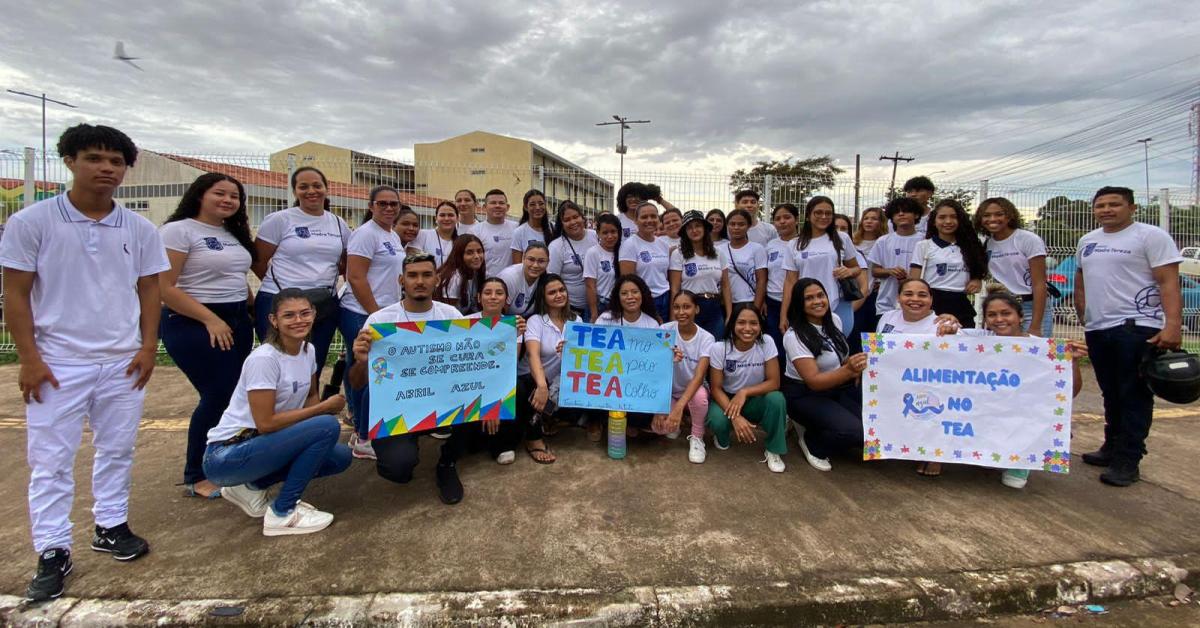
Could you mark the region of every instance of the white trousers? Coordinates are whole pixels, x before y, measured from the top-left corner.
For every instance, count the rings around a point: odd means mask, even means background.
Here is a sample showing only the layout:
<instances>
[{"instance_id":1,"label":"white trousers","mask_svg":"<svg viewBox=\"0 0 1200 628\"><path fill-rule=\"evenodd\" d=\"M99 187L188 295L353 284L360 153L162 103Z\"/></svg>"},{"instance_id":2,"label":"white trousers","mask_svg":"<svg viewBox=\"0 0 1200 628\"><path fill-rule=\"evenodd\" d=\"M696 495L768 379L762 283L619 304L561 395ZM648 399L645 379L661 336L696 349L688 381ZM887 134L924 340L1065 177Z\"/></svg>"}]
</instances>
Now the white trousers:
<instances>
[{"instance_id":1,"label":"white trousers","mask_svg":"<svg viewBox=\"0 0 1200 628\"><path fill-rule=\"evenodd\" d=\"M95 451L92 478L94 523L105 528L126 522L134 446L143 407L144 391L133 389L134 378L124 376L131 357L122 361L92 365L48 364L60 385L57 389L45 382L40 391L42 402L31 401L26 407L27 427L27 457L31 472L28 496L34 550L39 553L52 548L70 548L72 525L70 518L74 494L74 462L82 437L85 416L91 426Z\"/></svg>"}]
</instances>

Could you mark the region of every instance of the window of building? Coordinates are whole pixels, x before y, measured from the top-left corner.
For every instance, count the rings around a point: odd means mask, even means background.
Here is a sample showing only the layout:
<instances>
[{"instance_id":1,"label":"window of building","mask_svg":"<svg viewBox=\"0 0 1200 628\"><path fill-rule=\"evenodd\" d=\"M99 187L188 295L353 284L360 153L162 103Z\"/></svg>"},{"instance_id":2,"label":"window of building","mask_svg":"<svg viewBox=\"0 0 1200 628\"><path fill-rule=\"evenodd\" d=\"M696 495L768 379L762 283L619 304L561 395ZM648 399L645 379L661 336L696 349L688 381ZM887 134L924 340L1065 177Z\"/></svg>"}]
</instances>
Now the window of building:
<instances>
[{"instance_id":1,"label":"window of building","mask_svg":"<svg viewBox=\"0 0 1200 628\"><path fill-rule=\"evenodd\" d=\"M472 147L470 150L471 153L483 153L485 152L485 148L481 147Z\"/></svg>"},{"instance_id":2,"label":"window of building","mask_svg":"<svg viewBox=\"0 0 1200 628\"><path fill-rule=\"evenodd\" d=\"M485 175L486 171L482 169L477 169L479 170L471 170L470 173L472 175Z\"/></svg>"},{"instance_id":3,"label":"window of building","mask_svg":"<svg viewBox=\"0 0 1200 628\"><path fill-rule=\"evenodd\" d=\"M148 200L131 200L123 203L128 209L136 211L145 211L149 210L149 204Z\"/></svg>"}]
</instances>

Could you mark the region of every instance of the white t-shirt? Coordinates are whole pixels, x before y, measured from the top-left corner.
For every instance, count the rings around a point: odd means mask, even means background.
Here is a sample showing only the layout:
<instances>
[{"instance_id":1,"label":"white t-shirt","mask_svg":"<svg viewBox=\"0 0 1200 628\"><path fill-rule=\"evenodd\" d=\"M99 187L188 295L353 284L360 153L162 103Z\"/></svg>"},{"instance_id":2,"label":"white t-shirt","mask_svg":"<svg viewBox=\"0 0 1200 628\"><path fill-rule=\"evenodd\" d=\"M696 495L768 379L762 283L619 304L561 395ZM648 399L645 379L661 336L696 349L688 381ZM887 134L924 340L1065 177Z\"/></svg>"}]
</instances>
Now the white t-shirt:
<instances>
[{"instance_id":1,"label":"white t-shirt","mask_svg":"<svg viewBox=\"0 0 1200 628\"><path fill-rule=\"evenodd\" d=\"M493 275L512 264L511 247L517 222L507 218L503 223L496 225L485 221L476 223L474 234L481 240L485 253L485 262L488 275Z\"/></svg>"},{"instance_id":2,"label":"white t-shirt","mask_svg":"<svg viewBox=\"0 0 1200 628\"><path fill-rule=\"evenodd\" d=\"M599 243L593 230L585 230L584 236L578 241L571 239L564 234L549 244L549 264L546 272L560 275L567 287L571 306L577 308L585 308L587 304L584 280L584 262L586 254Z\"/></svg>"},{"instance_id":3,"label":"white t-shirt","mask_svg":"<svg viewBox=\"0 0 1200 628\"><path fill-rule=\"evenodd\" d=\"M767 297L782 302L782 295L787 272L783 267L783 260L791 255L791 251L794 246L794 240L784 240L777 238L770 241L766 246L768 278Z\"/></svg>"},{"instance_id":4,"label":"white t-shirt","mask_svg":"<svg viewBox=\"0 0 1200 628\"><path fill-rule=\"evenodd\" d=\"M527 375L531 373L528 354L529 347L528 342L533 341L539 342L539 354L546 380L548 385L557 380L560 374L562 361L561 356L556 350L559 341L563 340L563 330L555 326L548 315L534 315L526 320L526 331L523 338L527 349L526 353L518 363L517 370L517 375Z\"/></svg>"},{"instance_id":5,"label":"white t-shirt","mask_svg":"<svg viewBox=\"0 0 1200 628\"><path fill-rule=\"evenodd\" d=\"M699 254L685 260L681 251L677 249L671 254L669 271L680 271L680 287L697 294L714 293L720 293L722 275L726 272L727 264L723 255L719 254L714 258L709 258Z\"/></svg>"},{"instance_id":6,"label":"white t-shirt","mask_svg":"<svg viewBox=\"0 0 1200 628\"><path fill-rule=\"evenodd\" d=\"M880 319L877 328L877 333L895 333L932 335L937 333L937 314L931 311L927 316L919 321L911 322L905 320L901 309L895 309L885 313Z\"/></svg>"},{"instance_id":7,"label":"white t-shirt","mask_svg":"<svg viewBox=\"0 0 1200 628\"><path fill-rule=\"evenodd\" d=\"M619 273L619 269L614 265L612 252L604 250L601 246L594 246L584 255L584 269L583 276L594 280L598 303L609 299L613 290L615 279Z\"/></svg>"},{"instance_id":8,"label":"white t-shirt","mask_svg":"<svg viewBox=\"0 0 1200 628\"><path fill-rule=\"evenodd\" d=\"M960 247L956 244L943 242L939 239L928 238L919 241L914 248L910 265L914 267L922 268L922 278L934 289L965 293L967 284L971 278Z\"/></svg>"},{"instance_id":9,"label":"white t-shirt","mask_svg":"<svg viewBox=\"0 0 1200 628\"><path fill-rule=\"evenodd\" d=\"M511 247L511 251L515 251L523 254L528 245L535 243L550 244L541 230L533 228L529 222L518 225L514 231Z\"/></svg>"},{"instance_id":10,"label":"white t-shirt","mask_svg":"<svg viewBox=\"0 0 1200 628\"><path fill-rule=\"evenodd\" d=\"M773 225L760 219L756 224L750 227L747 232L748 239L765 247L771 241L779 237L778 233Z\"/></svg>"},{"instance_id":11,"label":"white t-shirt","mask_svg":"<svg viewBox=\"0 0 1200 628\"><path fill-rule=\"evenodd\" d=\"M463 318L459 310L449 305L433 300L431 310L423 312L409 312L403 307L405 302L401 301L380 309L369 315L362 329L366 329L373 324L436 320L447 320Z\"/></svg>"},{"instance_id":12,"label":"white t-shirt","mask_svg":"<svg viewBox=\"0 0 1200 628\"><path fill-rule=\"evenodd\" d=\"M811 359L815 356L800 339L794 330L790 329L783 336L783 344L787 361L785 368L785 376L797 381L803 381L796 368L794 362L798 359ZM815 359L818 371L822 373L834 370L840 367L842 363L842 357L838 355L833 343L824 333L820 326L813 325L822 339L822 351ZM835 314L835 325L841 326L839 320Z\"/></svg>"},{"instance_id":13,"label":"white t-shirt","mask_svg":"<svg viewBox=\"0 0 1200 628\"><path fill-rule=\"evenodd\" d=\"M602 325L619 326L628 326L638 328L658 329L661 325L656 319L642 312L637 320L633 322L626 321L623 316L614 317L610 311L605 311L599 315L596 324Z\"/></svg>"},{"instance_id":14,"label":"white t-shirt","mask_svg":"<svg viewBox=\"0 0 1200 628\"><path fill-rule=\"evenodd\" d=\"M190 218L165 224L158 230L166 249L182 253L186 256L175 286L200 303L229 303L247 300L247 272L251 264L251 253L223 226L214 226Z\"/></svg>"},{"instance_id":15,"label":"white t-shirt","mask_svg":"<svg viewBox=\"0 0 1200 628\"><path fill-rule=\"evenodd\" d=\"M228 405L218 424L208 432L207 443L226 441L243 429L257 427L251 412L248 396L249 391L270 390L275 392L274 413L301 409L309 395L313 375L317 370L315 350L312 344L306 342L298 355L290 355L269 344L259 345L244 361L237 385Z\"/></svg>"},{"instance_id":16,"label":"white t-shirt","mask_svg":"<svg viewBox=\"0 0 1200 628\"><path fill-rule=\"evenodd\" d=\"M1000 240L990 237L986 241L986 248L988 259L988 269L993 278L1002 284L1014 295L1032 295L1032 282L1030 260L1039 257L1045 257L1047 252L1044 242L1037 234L1018 228L1006 239Z\"/></svg>"},{"instance_id":17,"label":"white t-shirt","mask_svg":"<svg viewBox=\"0 0 1200 628\"><path fill-rule=\"evenodd\" d=\"M827 294L831 311L836 309L840 302L840 291L832 271L847 261L856 260L856 250L848 234L838 232L842 245L842 258L837 260L837 252L828 234L824 233L817 237L812 238L805 249L800 249L800 239L796 237L790 250L791 254L783 258L783 270L797 272L798 278L812 278L820 281Z\"/></svg>"},{"instance_id":18,"label":"white t-shirt","mask_svg":"<svg viewBox=\"0 0 1200 628\"><path fill-rule=\"evenodd\" d=\"M652 296L657 297L669 291L669 285L667 275L669 267L669 248L666 242L657 239L647 242L636 234L628 239L623 241L620 248L619 261L624 262L636 262L636 274L643 279L649 288Z\"/></svg>"},{"instance_id":19,"label":"white t-shirt","mask_svg":"<svg viewBox=\"0 0 1200 628\"><path fill-rule=\"evenodd\" d=\"M670 251L677 250L680 244L681 237L659 236L659 240L660 239L666 242Z\"/></svg>"},{"instance_id":20,"label":"white t-shirt","mask_svg":"<svg viewBox=\"0 0 1200 628\"><path fill-rule=\"evenodd\" d=\"M767 268L767 253L763 245L753 241L749 241L740 248L736 248L727 243L719 249L719 253L726 258L728 265L728 271L733 303L754 301L757 283L756 270Z\"/></svg>"},{"instance_id":21,"label":"white t-shirt","mask_svg":"<svg viewBox=\"0 0 1200 628\"><path fill-rule=\"evenodd\" d=\"M378 306L384 307L400 300L400 278L405 255L398 235L393 231L383 228L372 219L354 231L347 246L347 255L368 259L370 263L367 272L367 283ZM367 314L347 282L345 291L340 301L342 307L359 314Z\"/></svg>"},{"instance_id":22,"label":"white t-shirt","mask_svg":"<svg viewBox=\"0 0 1200 628\"><path fill-rule=\"evenodd\" d=\"M116 202L108 215L96 222L76 210L65 193L38 202L12 215L7 221L4 236L0 243L0 266L35 274L31 294L34 340L41 357L48 363L93 365L127 359L141 348L140 316L141 308L136 287L138 279L170 269L160 234L150 222Z\"/></svg>"},{"instance_id":23,"label":"white t-shirt","mask_svg":"<svg viewBox=\"0 0 1200 628\"><path fill-rule=\"evenodd\" d=\"M445 240L440 237L436 229L422 229L414 241L409 243L409 247L418 249L434 256L436 265L439 268L448 260L453 249L454 239ZM459 225L456 232L461 235L469 232Z\"/></svg>"},{"instance_id":24,"label":"white t-shirt","mask_svg":"<svg viewBox=\"0 0 1200 628\"><path fill-rule=\"evenodd\" d=\"M277 247L270 261L268 271L263 278L261 289L270 294L277 294L282 287L310 288L335 286L338 276L338 264L348 244L351 233L350 227L338 216L327 211L318 216L309 215L297 206L268 214L259 228L256 238Z\"/></svg>"},{"instance_id":25,"label":"white t-shirt","mask_svg":"<svg viewBox=\"0 0 1200 628\"><path fill-rule=\"evenodd\" d=\"M672 321L661 325L662 329L676 332L676 346L682 351L683 359L673 365L673 378L672 395L677 398L683 393L695 375L701 359L708 357L711 347L715 341L711 333L698 326L691 340L685 340L678 332L678 322Z\"/></svg>"},{"instance_id":26,"label":"white t-shirt","mask_svg":"<svg viewBox=\"0 0 1200 628\"><path fill-rule=\"evenodd\" d=\"M618 219L622 227L622 241L627 240L637 234L638 230L636 221L628 217L626 213L623 212L618 214Z\"/></svg>"},{"instance_id":27,"label":"white t-shirt","mask_svg":"<svg viewBox=\"0 0 1200 628\"><path fill-rule=\"evenodd\" d=\"M910 267L913 250L918 242L924 237L919 234L903 235L891 232L878 239L867 255L867 261L882 268L904 268L906 273ZM888 277L881 280L876 303L876 312L881 314L898 308L898 292L899 280L893 277Z\"/></svg>"},{"instance_id":28,"label":"white t-shirt","mask_svg":"<svg viewBox=\"0 0 1200 628\"><path fill-rule=\"evenodd\" d=\"M1077 266L1083 273L1086 300L1085 331L1108 329L1122 324L1129 319L1135 320L1137 325L1162 329L1165 323L1159 287L1153 276L1152 269L1182 262L1182 258L1174 241L1168 233L1158 227L1136 222L1116 233L1107 233L1098 228L1080 239L1076 256Z\"/></svg>"},{"instance_id":29,"label":"white t-shirt","mask_svg":"<svg viewBox=\"0 0 1200 628\"><path fill-rule=\"evenodd\" d=\"M857 250L861 253L864 258L867 258L870 252L878 240L871 240L865 239L856 245Z\"/></svg>"},{"instance_id":30,"label":"white t-shirt","mask_svg":"<svg viewBox=\"0 0 1200 628\"><path fill-rule=\"evenodd\" d=\"M506 314L523 316L528 318L533 311L533 302L538 281L530 283L526 282L523 264L513 264L500 271L496 276L504 282L507 288Z\"/></svg>"},{"instance_id":31,"label":"white t-shirt","mask_svg":"<svg viewBox=\"0 0 1200 628\"><path fill-rule=\"evenodd\" d=\"M482 221L478 221L467 224L460 222L457 224L456 228L458 235L470 234L474 235L477 227Z\"/></svg>"},{"instance_id":32,"label":"white t-shirt","mask_svg":"<svg viewBox=\"0 0 1200 628\"><path fill-rule=\"evenodd\" d=\"M777 359L778 351L773 339L767 335L763 335L760 341L754 343L748 351L739 351L732 341L715 341L709 349L710 367L724 371L723 389L726 393L739 391L745 388L765 382L765 366L768 360Z\"/></svg>"}]
</instances>

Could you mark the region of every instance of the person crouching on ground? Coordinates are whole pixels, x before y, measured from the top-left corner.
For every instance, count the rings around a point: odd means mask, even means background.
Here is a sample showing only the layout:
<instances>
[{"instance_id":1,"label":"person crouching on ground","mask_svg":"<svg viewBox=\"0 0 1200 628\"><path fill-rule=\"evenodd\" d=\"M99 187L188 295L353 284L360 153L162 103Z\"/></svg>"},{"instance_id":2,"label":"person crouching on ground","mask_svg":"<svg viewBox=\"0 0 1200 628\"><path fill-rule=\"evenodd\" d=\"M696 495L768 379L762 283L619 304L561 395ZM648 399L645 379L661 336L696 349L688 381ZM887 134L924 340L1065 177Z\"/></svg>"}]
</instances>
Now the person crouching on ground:
<instances>
[{"instance_id":1,"label":"person crouching on ground","mask_svg":"<svg viewBox=\"0 0 1200 628\"><path fill-rule=\"evenodd\" d=\"M708 372L710 348L715 341L714 336L698 325L695 320L700 311L698 295L685 289L675 292L671 305L673 320L662 325L663 329L677 332L676 359L673 370L672 405L669 413L655 416L652 427L655 432L667 434L669 438L676 438L680 429L683 412L688 410L691 422L691 432L689 436L689 461L701 465L707 457L704 443L705 423L709 406L709 394L704 383Z\"/></svg>"},{"instance_id":2,"label":"person crouching on ground","mask_svg":"<svg viewBox=\"0 0 1200 628\"><path fill-rule=\"evenodd\" d=\"M269 314L266 342L253 351L243 364L237 387L218 425L209 432L203 467L208 479L222 488L222 497L240 507L248 516L263 518L264 536L298 535L319 532L331 524L334 517L299 499L313 478L335 475L348 469L352 458L348 446L338 443L340 424L335 416L346 404L342 394L320 401L315 347L308 341L316 314L313 304L300 288L285 288L274 296ZM267 488L282 483L277 495L271 496Z\"/></svg>"}]
</instances>

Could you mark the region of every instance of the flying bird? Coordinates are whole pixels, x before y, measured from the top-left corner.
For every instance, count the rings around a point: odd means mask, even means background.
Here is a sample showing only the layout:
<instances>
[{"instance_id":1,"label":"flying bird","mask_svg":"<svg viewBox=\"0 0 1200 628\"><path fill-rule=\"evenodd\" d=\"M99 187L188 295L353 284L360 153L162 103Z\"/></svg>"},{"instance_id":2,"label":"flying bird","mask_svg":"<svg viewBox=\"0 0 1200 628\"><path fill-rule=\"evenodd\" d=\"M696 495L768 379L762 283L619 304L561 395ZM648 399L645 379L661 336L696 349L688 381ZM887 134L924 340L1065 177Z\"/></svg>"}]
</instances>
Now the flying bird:
<instances>
[{"instance_id":1,"label":"flying bird","mask_svg":"<svg viewBox=\"0 0 1200 628\"><path fill-rule=\"evenodd\" d=\"M117 41L116 44L113 58L124 62L132 66L140 71L145 71L132 61L140 58L136 57L133 57L126 55L125 48L122 41Z\"/></svg>"}]
</instances>

